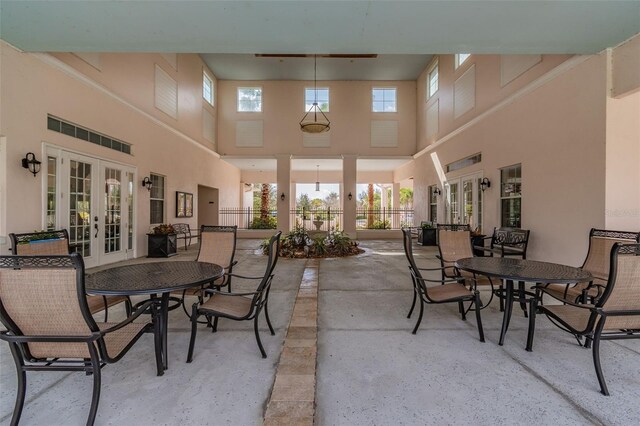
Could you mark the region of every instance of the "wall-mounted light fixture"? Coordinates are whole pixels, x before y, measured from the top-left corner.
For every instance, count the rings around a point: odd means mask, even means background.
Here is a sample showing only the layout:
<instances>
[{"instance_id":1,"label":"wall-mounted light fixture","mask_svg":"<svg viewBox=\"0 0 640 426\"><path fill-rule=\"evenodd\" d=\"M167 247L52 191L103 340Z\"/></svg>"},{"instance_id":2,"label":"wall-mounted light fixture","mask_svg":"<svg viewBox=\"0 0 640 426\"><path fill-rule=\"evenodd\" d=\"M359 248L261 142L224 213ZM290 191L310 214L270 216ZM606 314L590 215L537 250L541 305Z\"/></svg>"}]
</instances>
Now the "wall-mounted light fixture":
<instances>
[{"instance_id":1,"label":"wall-mounted light fixture","mask_svg":"<svg viewBox=\"0 0 640 426\"><path fill-rule=\"evenodd\" d=\"M283 201L285 201L285 194L283 191L280 196L280 199Z\"/></svg>"},{"instance_id":2,"label":"wall-mounted light fixture","mask_svg":"<svg viewBox=\"0 0 640 426\"><path fill-rule=\"evenodd\" d=\"M491 184L490 180L486 177L482 179L480 183L480 184L481 189L484 193L485 189L490 188Z\"/></svg>"},{"instance_id":3,"label":"wall-mounted light fixture","mask_svg":"<svg viewBox=\"0 0 640 426\"><path fill-rule=\"evenodd\" d=\"M437 195L441 195L442 192L441 191L437 186L433 191L434 194Z\"/></svg>"},{"instance_id":4,"label":"wall-mounted light fixture","mask_svg":"<svg viewBox=\"0 0 640 426\"><path fill-rule=\"evenodd\" d=\"M36 177L37 173L41 170L41 162L37 160L34 153L28 152L22 160L22 167L27 169Z\"/></svg>"},{"instance_id":5,"label":"wall-mounted light fixture","mask_svg":"<svg viewBox=\"0 0 640 426\"><path fill-rule=\"evenodd\" d=\"M351 191L348 195L348 199L351 200L352 200L353 197Z\"/></svg>"},{"instance_id":6,"label":"wall-mounted light fixture","mask_svg":"<svg viewBox=\"0 0 640 426\"><path fill-rule=\"evenodd\" d=\"M317 165L317 170L315 186L315 191L320 191L319 171L319 165Z\"/></svg>"},{"instance_id":7,"label":"wall-mounted light fixture","mask_svg":"<svg viewBox=\"0 0 640 426\"><path fill-rule=\"evenodd\" d=\"M146 187L148 191L151 191L153 185L152 182L149 177L144 177L144 178L142 181L142 187Z\"/></svg>"}]
</instances>

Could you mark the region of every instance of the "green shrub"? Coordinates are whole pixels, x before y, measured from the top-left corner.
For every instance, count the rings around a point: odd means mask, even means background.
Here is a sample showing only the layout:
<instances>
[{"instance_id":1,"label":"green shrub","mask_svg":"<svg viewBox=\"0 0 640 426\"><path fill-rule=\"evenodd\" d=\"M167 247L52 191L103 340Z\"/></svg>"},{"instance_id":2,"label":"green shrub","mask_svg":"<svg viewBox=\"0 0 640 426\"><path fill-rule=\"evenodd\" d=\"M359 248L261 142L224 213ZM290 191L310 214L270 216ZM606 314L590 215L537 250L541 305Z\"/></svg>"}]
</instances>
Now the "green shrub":
<instances>
[{"instance_id":1,"label":"green shrub","mask_svg":"<svg viewBox=\"0 0 640 426\"><path fill-rule=\"evenodd\" d=\"M389 220L381 221L382 220L377 220L368 228L371 229L391 229L390 222Z\"/></svg>"},{"instance_id":2,"label":"green shrub","mask_svg":"<svg viewBox=\"0 0 640 426\"><path fill-rule=\"evenodd\" d=\"M277 229L277 218L269 216L265 218L256 218L249 224L249 229Z\"/></svg>"}]
</instances>

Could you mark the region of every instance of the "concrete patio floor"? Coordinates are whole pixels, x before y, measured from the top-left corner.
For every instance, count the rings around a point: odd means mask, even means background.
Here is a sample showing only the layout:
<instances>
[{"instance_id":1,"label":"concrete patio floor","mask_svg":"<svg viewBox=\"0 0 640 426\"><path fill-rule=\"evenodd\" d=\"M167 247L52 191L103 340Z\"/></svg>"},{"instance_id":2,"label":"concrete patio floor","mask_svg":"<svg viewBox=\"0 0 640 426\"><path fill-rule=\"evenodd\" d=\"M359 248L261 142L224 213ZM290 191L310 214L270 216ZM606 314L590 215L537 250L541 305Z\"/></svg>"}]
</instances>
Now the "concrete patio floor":
<instances>
[{"instance_id":1,"label":"concrete patio floor","mask_svg":"<svg viewBox=\"0 0 640 426\"><path fill-rule=\"evenodd\" d=\"M592 363L591 351L578 347L573 337L557 329L545 317L539 317L533 352L524 351L527 321L516 306L504 347L497 344L502 316L495 301L482 312L486 342L479 342L474 315L462 322L454 305L428 305L418 335L410 334L418 313L406 319L411 300L411 282L400 240L390 241L361 241L365 254L355 257L319 261L318 321L318 346L315 425L403 425L476 423L485 424L638 424L640 420L640 341L603 342L601 349L604 371L612 396L601 396ZM152 335L145 335L120 362L103 368L101 397L96 425L207 424L260 425L273 383L279 356L306 260L282 259L278 263L270 301L270 312L277 336L270 336L263 320L261 334L269 358L261 360L250 323L221 320L218 333L208 333L204 326L199 330L193 364L185 364L190 323L181 310L171 311L169 323L169 368L163 377L155 377ZM27 398L21 424L72 425L85 423L90 404L91 378L79 373L43 373L28 373ZM0 344L0 424L9 424L15 396L15 369L6 344ZM266 260L255 251L258 240L238 240L238 274L261 275ZM434 249L416 246L415 254L420 266L437 266ZM192 260L198 250L192 248L171 260ZM236 284L234 290L251 290L251 286Z\"/></svg>"}]
</instances>

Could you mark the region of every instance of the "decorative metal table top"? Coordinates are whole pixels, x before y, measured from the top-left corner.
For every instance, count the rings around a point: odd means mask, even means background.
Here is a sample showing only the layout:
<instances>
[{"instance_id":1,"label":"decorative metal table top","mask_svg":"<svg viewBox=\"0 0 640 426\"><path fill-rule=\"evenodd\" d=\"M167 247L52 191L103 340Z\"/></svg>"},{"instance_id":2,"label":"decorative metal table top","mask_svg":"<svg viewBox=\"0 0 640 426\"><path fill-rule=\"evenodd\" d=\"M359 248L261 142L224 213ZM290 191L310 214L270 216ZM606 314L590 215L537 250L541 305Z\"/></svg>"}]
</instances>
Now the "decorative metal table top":
<instances>
[{"instance_id":1,"label":"decorative metal table top","mask_svg":"<svg viewBox=\"0 0 640 426\"><path fill-rule=\"evenodd\" d=\"M97 272L86 276L85 283L86 291L91 294L120 295L153 294L167 293L174 290L184 289L213 281L223 275L223 268L217 264L193 261L175 261L171 262L152 262L116 267Z\"/></svg>"},{"instance_id":2,"label":"decorative metal table top","mask_svg":"<svg viewBox=\"0 0 640 426\"><path fill-rule=\"evenodd\" d=\"M496 277L508 280L524 281L542 283L569 283L588 282L593 279L591 273L580 268L573 267L554 263L512 258L490 257L474 257L457 260L454 265L459 269L474 273Z\"/></svg>"}]
</instances>

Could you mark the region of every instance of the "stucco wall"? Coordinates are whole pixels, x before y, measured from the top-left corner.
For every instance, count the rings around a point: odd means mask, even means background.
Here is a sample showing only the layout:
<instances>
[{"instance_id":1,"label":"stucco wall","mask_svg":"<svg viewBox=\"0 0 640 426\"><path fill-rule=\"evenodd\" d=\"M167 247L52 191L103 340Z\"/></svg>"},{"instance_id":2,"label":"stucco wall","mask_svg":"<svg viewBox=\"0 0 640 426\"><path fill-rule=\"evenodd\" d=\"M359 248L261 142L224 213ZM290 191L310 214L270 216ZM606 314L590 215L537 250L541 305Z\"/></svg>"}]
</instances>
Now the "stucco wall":
<instances>
[{"instance_id":1,"label":"stucco wall","mask_svg":"<svg viewBox=\"0 0 640 426\"><path fill-rule=\"evenodd\" d=\"M326 114L331 122L331 146L327 148L304 148L303 143L303 135L298 124L305 113L304 88L313 87L313 81L218 81L218 98L219 102L218 121L218 147L221 155L273 155L286 152L293 155L320 156L347 154L356 154L370 156L391 156L412 155L416 152L415 137L416 98L415 81L372 82L368 81L318 81L318 87L330 87L330 112ZM374 148L370 146L371 132L371 120L398 120L398 146L391 148ZM258 148L248 148L236 147L236 122L243 120L263 120L263 146ZM397 87L397 113L372 113L371 91L373 87ZM263 112L259 113L237 112L237 87L262 87Z\"/></svg>"},{"instance_id":2,"label":"stucco wall","mask_svg":"<svg viewBox=\"0 0 640 426\"><path fill-rule=\"evenodd\" d=\"M482 162L448 174L448 180L480 170L494 184L484 192L484 230L489 231L499 224L500 168L518 163L522 163L522 227L531 230L529 258L579 265L586 254L589 228L605 226L605 163L606 61L605 54L590 57L529 92L512 100L507 106L494 111L416 158L414 202L417 221L426 219L427 205L427 186L439 182L430 154L435 153L443 165L481 151ZM440 215L444 214L444 195L440 195Z\"/></svg>"},{"instance_id":3,"label":"stucco wall","mask_svg":"<svg viewBox=\"0 0 640 426\"><path fill-rule=\"evenodd\" d=\"M149 193L139 185L142 178L151 172L166 175L165 222L187 222L197 227L197 218L175 220L175 190L190 192L196 196L194 209L197 213L197 184L220 189L220 206L237 206L240 198L240 170L221 161L210 148L140 112L135 107L115 98L110 91L82 81L82 77L74 76L47 62L50 57L19 52L2 41L1 64L2 70L1 93L0 134L6 137L6 163L1 166L6 169L6 217L0 223L6 223L6 228L0 231L4 235L9 232L25 232L43 228L43 172L35 178L21 167L20 160L29 151L36 153L38 159L43 159L43 145L50 144L87 155L133 166L137 169L134 186L137 212L137 256L146 255L146 233L149 227ZM47 114L53 114L89 128L132 144L132 155L124 154L55 132L47 130ZM189 73L200 82L183 85L180 90L190 91L193 100L201 93L201 74L195 72ZM122 72L123 85L129 85L127 72ZM182 65L182 71L187 72L187 67ZM6 246L0 249L6 254ZM200 67L195 60L193 66Z\"/></svg>"}]
</instances>

